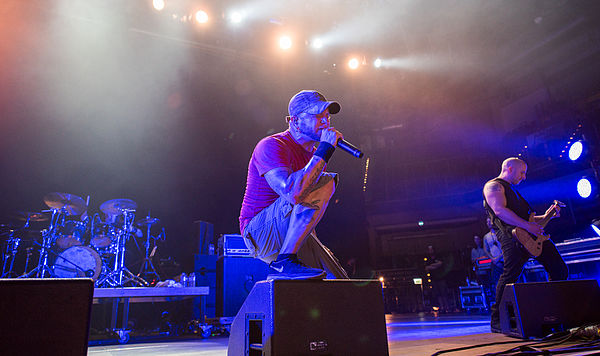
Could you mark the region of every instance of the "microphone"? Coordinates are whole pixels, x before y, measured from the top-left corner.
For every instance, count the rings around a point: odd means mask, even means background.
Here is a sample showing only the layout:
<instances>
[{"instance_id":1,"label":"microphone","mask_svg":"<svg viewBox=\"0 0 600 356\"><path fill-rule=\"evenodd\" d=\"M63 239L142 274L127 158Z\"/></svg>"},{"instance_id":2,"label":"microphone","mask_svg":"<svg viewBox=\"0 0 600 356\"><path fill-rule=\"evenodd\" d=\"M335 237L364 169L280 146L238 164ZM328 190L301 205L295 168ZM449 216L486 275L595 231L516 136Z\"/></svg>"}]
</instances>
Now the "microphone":
<instances>
[{"instance_id":1,"label":"microphone","mask_svg":"<svg viewBox=\"0 0 600 356\"><path fill-rule=\"evenodd\" d=\"M353 145L343 139L339 139L337 142L336 146L338 147L357 158L362 158L364 154L363 153L362 151Z\"/></svg>"}]
</instances>

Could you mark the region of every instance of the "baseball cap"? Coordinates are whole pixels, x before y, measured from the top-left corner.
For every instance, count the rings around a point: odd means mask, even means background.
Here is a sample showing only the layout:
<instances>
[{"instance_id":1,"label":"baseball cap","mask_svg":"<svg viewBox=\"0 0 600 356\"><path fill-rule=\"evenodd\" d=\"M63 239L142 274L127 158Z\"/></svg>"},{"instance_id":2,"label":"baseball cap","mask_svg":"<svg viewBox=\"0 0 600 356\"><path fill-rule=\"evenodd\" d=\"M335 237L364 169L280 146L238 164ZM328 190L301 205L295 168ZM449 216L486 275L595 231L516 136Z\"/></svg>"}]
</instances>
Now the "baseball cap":
<instances>
[{"instance_id":1,"label":"baseball cap","mask_svg":"<svg viewBox=\"0 0 600 356\"><path fill-rule=\"evenodd\" d=\"M319 114L329 107L329 114L335 114L339 112L341 108L340 104L334 101L327 101L323 95L315 90L302 90L293 96L290 101L288 107L289 116L296 116L302 112L315 115Z\"/></svg>"}]
</instances>

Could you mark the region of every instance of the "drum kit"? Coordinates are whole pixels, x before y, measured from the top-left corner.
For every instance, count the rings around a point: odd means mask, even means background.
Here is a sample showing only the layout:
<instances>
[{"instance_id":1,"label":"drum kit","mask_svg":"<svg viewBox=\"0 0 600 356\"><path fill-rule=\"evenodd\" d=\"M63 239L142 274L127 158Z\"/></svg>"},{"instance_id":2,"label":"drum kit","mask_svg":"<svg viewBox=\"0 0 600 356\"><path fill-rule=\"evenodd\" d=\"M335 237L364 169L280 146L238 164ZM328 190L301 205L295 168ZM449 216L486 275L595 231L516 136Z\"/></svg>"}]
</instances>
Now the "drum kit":
<instances>
[{"instance_id":1,"label":"drum kit","mask_svg":"<svg viewBox=\"0 0 600 356\"><path fill-rule=\"evenodd\" d=\"M160 235L151 236L151 227L159 222L159 218L154 218L149 215L138 221L134 221L137 205L134 201L127 199L115 199L104 202L99 208L101 212L88 217L89 196L86 203L81 197L66 193L55 192L45 195L44 202L50 208L39 212L17 212L11 219L24 222L22 226L0 225L0 237L6 237L4 249L1 278L93 278L96 287L149 286L148 280L158 281L160 278L152 263L152 258L156 250L156 240L165 238L164 227ZM140 228L145 228L146 232L145 244L145 255L138 274L132 273L125 265L126 242L144 235ZM27 248L24 271L21 275L15 272L15 260L25 235L34 233L39 237L32 247ZM37 267L30 269L30 260L36 248L39 252ZM32 224L44 224L44 228L40 229L33 228Z\"/></svg>"}]
</instances>

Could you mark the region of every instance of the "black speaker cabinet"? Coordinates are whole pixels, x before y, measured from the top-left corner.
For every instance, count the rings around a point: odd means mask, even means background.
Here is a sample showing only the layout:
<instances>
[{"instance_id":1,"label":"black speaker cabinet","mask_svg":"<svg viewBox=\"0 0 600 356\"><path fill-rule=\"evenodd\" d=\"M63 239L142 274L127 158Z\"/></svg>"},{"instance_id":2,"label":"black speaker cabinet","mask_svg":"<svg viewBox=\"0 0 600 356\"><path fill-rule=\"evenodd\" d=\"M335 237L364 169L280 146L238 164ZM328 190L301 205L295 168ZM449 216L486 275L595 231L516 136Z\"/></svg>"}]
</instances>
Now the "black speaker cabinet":
<instances>
[{"instance_id":1,"label":"black speaker cabinet","mask_svg":"<svg viewBox=\"0 0 600 356\"><path fill-rule=\"evenodd\" d=\"M228 347L228 356L256 355L274 356L325 355L331 356L366 355L372 356L389 355L381 283L376 280L277 280L257 282L233 322Z\"/></svg>"},{"instance_id":2,"label":"black speaker cabinet","mask_svg":"<svg viewBox=\"0 0 600 356\"><path fill-rule=\"evenodd\" d=\"M596 280L573 280L571 281L560 281L510 284L506 285L499 308L502 334L521 338L542 337L551 333L581 326L587 323L600 323L600 309L597 304L600 299L600 289Z\"/></svg>"},{"instance_id":3,"label":"black speaker cabinet","mask_svg":"<svg viewBox=\"0 0 600 356\"><path fill-rule=\"evenodd\" d=\"M0 355L78 355L82 356L87 354L91 310L94 286L92 279L0 279L0 315L2 319L0 326Z\"/></svg>"},{"instance_id":4,"label":"black speaker cabinet","mask_svg":"<svg viewBox=\"0 0 600 356\"><path fill-rule=\"evenodd\" d=\"M256 282L265 280L269 272L269 268L267 264L258 259L250 257L220 257L217 262L216 310L217 316L228 317L234 317L238 312Z\"/></svg>"},{"instance_id":5,"label":"black speaker cabinet","mask_svg":"<svg viewBox=\"0 0 600 356\"><path fill-rule=\"evenodd\" d=\"M195 257L195 282L196 286L209 286L209 295L205 297L204 304L204 314L206 317L213 318L216 316L216 310L217 266L218 255L197 255ZM194 305L194 310L196 314L199 311L200 303L200 298L195 298ZM200 318L200 315L195 315L195 318Z\"/></svg>"}]
</instances>

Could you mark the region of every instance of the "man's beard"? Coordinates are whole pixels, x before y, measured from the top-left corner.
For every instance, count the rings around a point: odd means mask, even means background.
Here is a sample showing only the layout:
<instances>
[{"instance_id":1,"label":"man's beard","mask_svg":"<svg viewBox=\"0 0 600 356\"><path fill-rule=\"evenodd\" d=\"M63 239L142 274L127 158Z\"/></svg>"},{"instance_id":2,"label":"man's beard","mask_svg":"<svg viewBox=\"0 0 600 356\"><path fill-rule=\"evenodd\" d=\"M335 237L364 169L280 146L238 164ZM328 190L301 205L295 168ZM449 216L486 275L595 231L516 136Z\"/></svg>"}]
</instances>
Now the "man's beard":
<instances>
[{"instance_id":1,"label":"man's beard","mask_svg":"<svg viewBox=\"0 0 600 356\"><path fill-rule=\"evenodd\" d=\"M317 131L319 132L314 132L312 128L308 127L305 125L301 124L300 126L299 124L299 131L304 135L315 141L320 141L321 137L321 130Z\"/></svg>"}]
</instances>

